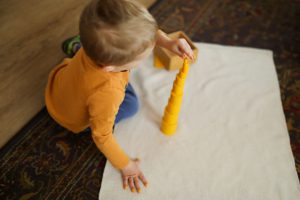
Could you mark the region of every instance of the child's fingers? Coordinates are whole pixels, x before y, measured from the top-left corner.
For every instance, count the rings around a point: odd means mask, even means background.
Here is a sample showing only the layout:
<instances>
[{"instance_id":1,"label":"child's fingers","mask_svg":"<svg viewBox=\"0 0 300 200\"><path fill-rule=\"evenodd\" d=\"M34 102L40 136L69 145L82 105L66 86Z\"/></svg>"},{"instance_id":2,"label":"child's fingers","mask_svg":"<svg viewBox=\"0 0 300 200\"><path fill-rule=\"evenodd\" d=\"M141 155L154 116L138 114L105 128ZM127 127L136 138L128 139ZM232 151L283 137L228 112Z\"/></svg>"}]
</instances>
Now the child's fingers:
<instances>
[{"instance_id":1,"label":"child's fingers","mask_svg":"<svg viewBox=\"0 0 300 200\"><path fill-rule=\"evenodd\" d=\"M179 46L178 49L179 49L179 53L183 59L184 58L186 57L184 56L188 56L185 54L185 49L184 51L183 47Z\"/></svg>"},{"instance_id":2,"label":"child's fingers","mask_svg":"<svg viewBox=\"0 0 300 200\"><path fill-rule=\"evenodd\" d=\"M139 176L140 181L141 180L145 187L147 187L148 183L148 182L142 172L141 172Z\"/></svg>"},{"instance_id":3,"label":"child's fingers","mask_svg":"<svg viewBox=\"0 0 300 200\"><path fill-rule=\"evenodd\" d=\"M188 57L189 59L193 60L193 53L190 53L186 47L181 47L181 50L182 58Z\"/></svg>"},{"instance_id":4,"label":"child's fingers","mask_svg":"<svg viewBox=\"0 0 300 200\"><path fill-rule=\"evenodd\" d=\"M127 182L128 184L128 177L123 177L123 189L126 189L128 185Z\"/></svg>"},{"instance_id":5,"label":"child's fingers","mask_svg":"<svg viewBox=\"0 0 300 200\"><path fill-rule=\"evenodd\" d=\"M193 52L188 43L186 41L185 44L185 52L192 61L193 59Z\"/></svg>"},{"instance_id":6,"label":"child's fingers","mask_svg":"<svg viewBox=\"0 0 300 200\"><path fill-rule=\"evenodd\" d=\"M134 184L133 177L129 177L128 181L129 179L129 185L131 192L135 192L135 188Z\"/></svg>"},{"instance_id":7,"label":"child's fingers","mask_svg":"<svg viewBox=\"0 0 300 200\"><path fill-rule=\"evenodd\" d=\"M134 177L134 182L137 192L140 193L141 189L140 190L139 179L136 177Z\"/></svg>"},{"instance_id":8,"label":"child's fingers","mask_svg":"<svg viewBox=\"0 0 300 200\"><path fill-rule=\"evenodd\" d=\"M186 40L185 39L181 39L180 46L183 52L183 54L185 54L192 60L194 59L193 52L190 46Z\"/></svg>"}]
</instances>

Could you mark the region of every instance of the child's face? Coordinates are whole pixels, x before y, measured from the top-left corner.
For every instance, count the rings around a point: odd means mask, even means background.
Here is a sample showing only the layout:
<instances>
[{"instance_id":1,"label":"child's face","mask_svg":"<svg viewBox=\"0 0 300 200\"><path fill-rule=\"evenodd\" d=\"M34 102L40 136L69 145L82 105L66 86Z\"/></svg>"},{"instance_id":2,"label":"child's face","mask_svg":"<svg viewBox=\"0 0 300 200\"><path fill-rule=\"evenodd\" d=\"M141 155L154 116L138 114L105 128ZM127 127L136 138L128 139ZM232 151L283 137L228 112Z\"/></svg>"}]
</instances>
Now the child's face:
<instances>
[{"instance_id":1,"label":"child's face","mask_svg":"<svg viewBox=\"0 0 300 200\"><path fill-rule=\"evenodd\" d=\"M154 45L150 47L141 54L133 61L121 66L107 66L103 67L103 70L109 72L120 72L125 70L129 70L134 68L144 59L150 55L154 47Z\"/></svg>"}]
</instances>

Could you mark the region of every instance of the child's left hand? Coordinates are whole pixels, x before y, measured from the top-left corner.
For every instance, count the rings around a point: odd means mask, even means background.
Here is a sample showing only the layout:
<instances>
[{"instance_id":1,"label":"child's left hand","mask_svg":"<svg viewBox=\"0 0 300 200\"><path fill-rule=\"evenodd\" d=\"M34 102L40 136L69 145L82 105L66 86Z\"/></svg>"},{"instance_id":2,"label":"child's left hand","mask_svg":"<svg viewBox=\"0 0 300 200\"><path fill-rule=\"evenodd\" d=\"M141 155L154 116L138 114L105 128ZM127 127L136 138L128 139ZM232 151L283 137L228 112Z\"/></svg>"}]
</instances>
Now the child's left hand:
<instances>
[{"instance_id":1,"label":"child's left hand","mask_svg":"<svg viewBox=\"0 0 300 200\"><path fill-rule=\"evenodd\" d=\"M166 46L167 49L179 56L183 58L187 57L194 61L194 57L193 52L190 46L187 41L183 38L178 38L180 39L175 39L169 40Z\"/></svg>"}]
</instances>

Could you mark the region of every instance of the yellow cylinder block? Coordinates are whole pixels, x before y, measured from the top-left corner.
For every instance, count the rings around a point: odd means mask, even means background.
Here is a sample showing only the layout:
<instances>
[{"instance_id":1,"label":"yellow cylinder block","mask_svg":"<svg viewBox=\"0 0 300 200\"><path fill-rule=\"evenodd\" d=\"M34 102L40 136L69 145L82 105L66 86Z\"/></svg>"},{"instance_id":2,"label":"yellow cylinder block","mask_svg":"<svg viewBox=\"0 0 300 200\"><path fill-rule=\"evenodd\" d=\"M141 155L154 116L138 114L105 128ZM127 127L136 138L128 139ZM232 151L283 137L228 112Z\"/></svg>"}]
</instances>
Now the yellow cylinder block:
<instances>
[{"instance_id":1,"label":"yellow cylinder block","mask_svg":"<svg viewBox=\"0 0 300 200\"><path fill-rule=\"evenodd\" d=\"M189 64L187 58L185 58L184 61L183 66L176 76L176 78L173 84L173 86L170 97L169 98L168 103L165 109L164 114L161 125L161 131L166 135L172 135L176 132L178 121L179 114L182 101L184 86L185 81L189 68Z\"/></svg>"}]
</instances>

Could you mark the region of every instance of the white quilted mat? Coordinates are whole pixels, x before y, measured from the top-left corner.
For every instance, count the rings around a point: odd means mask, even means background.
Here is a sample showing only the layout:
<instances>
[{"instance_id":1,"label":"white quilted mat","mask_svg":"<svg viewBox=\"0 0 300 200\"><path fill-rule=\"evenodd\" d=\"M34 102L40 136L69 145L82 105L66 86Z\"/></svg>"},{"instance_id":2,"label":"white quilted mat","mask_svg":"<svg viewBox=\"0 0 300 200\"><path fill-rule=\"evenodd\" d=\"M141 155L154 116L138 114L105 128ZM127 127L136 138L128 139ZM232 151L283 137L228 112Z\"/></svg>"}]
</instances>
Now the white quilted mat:
<instances>
[{"instance_id":1,"label":"white quilted mat","mask_svg":"<svg viewBox=\"0 0 300 200\"><path fill-rule=\"evenodd\" d=\"M123 191L120 173L107 162L104 173L99 198L101 200L249 200L300 200L300 194L299 183L296 172L281 102L277 77L271 51L248 48L232 47L199 43L195 43L199 49L198 61L191 66L186 82L185 89L178 127L176 134L170 137L163 135L159 129L161 120L172 86L177 71L170 72L154 68L152 58L148 58L139 68L132 71L130 82L132 83L139 97L140 103L140 110L134 117L123 121L115 127L115 135L119 143L132 158L141 158L141 168L149 182L149 186L140 193L131 193L128 189Z\"/></svg>"}]
</instances>

